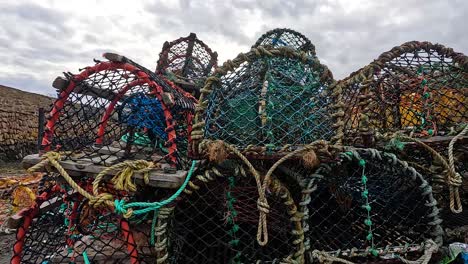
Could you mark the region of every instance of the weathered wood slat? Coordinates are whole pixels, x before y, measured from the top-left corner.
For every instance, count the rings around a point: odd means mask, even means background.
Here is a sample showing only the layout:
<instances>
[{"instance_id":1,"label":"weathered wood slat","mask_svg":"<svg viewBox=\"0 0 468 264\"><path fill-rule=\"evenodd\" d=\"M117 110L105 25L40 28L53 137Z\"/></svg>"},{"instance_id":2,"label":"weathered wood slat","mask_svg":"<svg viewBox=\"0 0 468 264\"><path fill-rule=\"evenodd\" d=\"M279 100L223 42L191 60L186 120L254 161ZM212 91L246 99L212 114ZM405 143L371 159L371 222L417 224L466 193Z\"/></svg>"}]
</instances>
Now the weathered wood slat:
<instances>
[{"instance_id":1,"label":"weathered wood slat","mask_svg":"<svg viewBox=\"0 0 468 264\"><path fill-rule=\"evenodd\" d=\"M87 252L88 259L92 261L92 263L113 263L118 260L129 259L129 254L124 253L124 252L115 251L113 252L107 252L102 253L98 252L93 254L93 252ZM84 260L82 255L78 255L73 259L67 256L57 255L56 255L51 258L51 263L84 263ZM121 249L126 251L126 248Z\"/></svg>"},{"instance_id":2,"label":"weathered wood slat","mask_svg":"<svg viewBox=\"0 0 468 264\"><path fill-rule=\"evenodd\" d=\"M155 187L169 188L173 189L178 188L182 184L185 179L187 175L187 171L178 170L174 173L167 173L162 169L155 169L150 172L149 179L149 185ZM61 166L72 176L95 176L105 169L105 166L95 165L92 161L80 160L75 161L69 160L60 161ZM40 162L42 159L38 154L34 154L26 156L23 160L23 167L27 169ZM137 172L134 176L136 184L144 184L143 175L138 173ZM108 176L109 178L115 175L116 171L111 171Z\"/></svg>"},{"instance_id":3,"label":"weathered wood slat","mask_svg":"<svg viewBox=\"0 0 468 264\"><path fill-rule=\"evenodd\" d=\"M125 156L125 150L123 149L110 146L104 146L100 147L96 146L92 146L92 149L97 151L99 153L105 155L113 155L118 157L121 158ZM137 147L137 149L130 152L130 155L136 159L146 159L148 155L138 153L143 150L145 149ZM152 155L153 160L161 160L164 164L165 162L162 156L158 156L155 154ZM146 147L147 150L152 151L154 150L147 148ZM125 147L125 145L122 146Z\"/></svg>"}]
</instances>

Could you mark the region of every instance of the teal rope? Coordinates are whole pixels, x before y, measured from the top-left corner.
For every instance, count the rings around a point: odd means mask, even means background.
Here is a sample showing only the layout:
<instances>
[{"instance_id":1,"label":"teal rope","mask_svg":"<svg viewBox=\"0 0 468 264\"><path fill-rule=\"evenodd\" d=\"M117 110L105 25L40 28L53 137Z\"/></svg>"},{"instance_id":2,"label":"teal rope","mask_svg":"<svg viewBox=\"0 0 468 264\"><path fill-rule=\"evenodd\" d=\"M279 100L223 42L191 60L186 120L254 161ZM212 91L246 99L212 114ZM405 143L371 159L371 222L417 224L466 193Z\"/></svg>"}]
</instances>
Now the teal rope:
<instances>
[{"instance_id":1,"label":"teal rope","mask_svg":"<svg viewBox=\"0 0 468 264\"><path fill-rule=\"evenodd\" d=\"M366 240L370 242L371 246L369 251L372 255L377 256L379 252L378 251L375 247L373 233L372 228L372 224L370 212L372 208L371 207L369 203L369 191L367 187L368 178L367 177L365 172L366 166L366 161L363 159L359 159L359 166L362 167L361 182L363 186L363 190L361 194L361 195L364 200L364 205L362 205L362 208L367 211L366 212L367 215L365 221L364 219L364 224L369 227L368 228L368 233L366 237ZM350 157L354 157L352 152L345 152L344 154Z\"/></svg>"},{"instance_id":2,"label":"teal rope","mask_svg":"<svg viewBox=\"0 0 468 264\"><path fill-rule=\"evenodd\" d=\"M160 210L154 210L153 218L151 226L150 241L150 245L153 246L155 245L155 228L158 215L159 211Z\"/></svg>"},{"instance_id":3,"label":"teal rope","mask_svg":"<svg viewBox=\"0 0 468 264\"><path fill-rule=\"evenodd\" d=\"M152 247L155 243L155 227L160 207L161 208L172 202L179 197L183 190L185 189L193 174L197 163L197 161L192 161L191 167L183 184L179 188L176 192L167 199L159 202L154 202L150 203L146 202L136 202L125 204L124 200L114 200L115 209L114 207L115 212L121 214L125 214L129 208L140 207L144 207L141 209L133 210L133 215L138 215L145 214L150 212L154 212L152 224L151 226L150 241Z\"/></svg>"},{"instance_id":4,"label":"teal rope","mask_svg":"<svg viewBox=\"0 0 468 264\"><path fill-rule=\"evenodd\" d=\"M358 164L362 167L362 171L361 182L362 183L364 188L362 193L361 194L362 198L364 198L365 202L362 208L366 210L367 216L368 217L364 220L364 224L369 227L368 228L368 233L365 239L371 243L370 253L375 256L378 256L378 252L375 248L372 229L372 223L370 215L371 207L369 203L369 196L368 198L369 192L367 186L368 177L365 174L365 167L366 163L364 159L360 159Z\"/></svg>"},{"instance_id":5,"label":"teal rope","mask_svg":"<svg viewBox=\"0 0 468 264\"><path fill-rule=\"evenodd\" d=\"M231 226L231 230L227 231L231 237L229 243L233 248L238 246L240 241L236 234L240 228L235 222L235 218L237 217L238 213L234 206L236 199L232 194L232 190L236 184L234 176L230 175L228 179L229 183L228 187L228 191L226 192L227 208L229 213L227 217L227 223ZM240 257L241 259L241 252L237 251L236 255L233 257L229 263L236 264L240 264L241 262Z\"/></svg>"},{"instance_id":6,"label":"teal rope","mask_svg":"<svg viewBox=\"0 0 468 264\"><path fill-rule=\"evenodd\" d=\"M163 207L177 199L178 197L186 187L191 178L196 166L197 161L192 161L191 167L183 184L179 188L172 196L165 200L157 202L134 202L126 204L124 200L115 200L114 202L115 208L115 212L121 214L125 214L129 208L144 207L141 209L133 210L133 215L139 215L147 213L153 211L158 210Z\"/></svg>"},{"instance_id":7,"label":"teal rope","mask_svg":"<svg viewBox=\"0 0 468 264\"><path fill-rule=\"evenodd\" d=\"M90 264L89 258L88 257L86 251L83 251L82 256L83 254L83 259L85 264Z\"/></svg>"}]
</instances>

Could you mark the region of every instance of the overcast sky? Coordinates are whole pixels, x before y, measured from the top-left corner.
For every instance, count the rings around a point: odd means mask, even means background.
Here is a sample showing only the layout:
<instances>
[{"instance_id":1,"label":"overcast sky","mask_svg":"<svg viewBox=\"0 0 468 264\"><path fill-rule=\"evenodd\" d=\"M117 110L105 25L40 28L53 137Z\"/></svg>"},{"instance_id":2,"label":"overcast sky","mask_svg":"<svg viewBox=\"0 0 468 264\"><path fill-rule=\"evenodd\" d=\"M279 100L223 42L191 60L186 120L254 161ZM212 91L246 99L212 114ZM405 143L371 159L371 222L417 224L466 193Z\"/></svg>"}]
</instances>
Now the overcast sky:
<instances>
[{"instance_id":1,"label":"overcast sky","mask_svg":"<svg viewBox=\"0 0 468 264\"><path fill-rule=\"evenodd\" d=\"M155 68L156 60L164 42L193 32L219 54L220 63L235 57L238 53L248 51L257 38L266 31L278 27L288 27L303 33L315 44L318 58L331 69L337 79L344 77L375 59L379 54L401 43L412 40L426 40L443 44L463 53L468 54L468 34L467 26L468 0L401 0L391 1L369 0L273 0L269 1L227 0L136 1L46 0L36 1L28 0L22 1L0 0L0 84L44 94L54 94L54 89L50 86L53 79L64 71L78 72L79 68L93 64L92 59L99 58L103 52L110 51L121 53L151 69Z\"/></svg>"}]
</instances>

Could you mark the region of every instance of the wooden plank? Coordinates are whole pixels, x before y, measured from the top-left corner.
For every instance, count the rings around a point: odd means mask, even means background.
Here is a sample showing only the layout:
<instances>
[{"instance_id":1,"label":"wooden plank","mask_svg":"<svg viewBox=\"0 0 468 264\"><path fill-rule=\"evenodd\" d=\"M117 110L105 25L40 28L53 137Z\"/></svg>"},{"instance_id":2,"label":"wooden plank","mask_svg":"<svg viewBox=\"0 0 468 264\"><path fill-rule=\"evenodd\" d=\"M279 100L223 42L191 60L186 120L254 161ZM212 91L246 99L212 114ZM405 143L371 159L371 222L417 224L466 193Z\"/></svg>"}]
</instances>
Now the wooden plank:
<instances>
[{"instance_id":1,"label":"wooden plank","mask_svg":"<svg viewBox=\"0 0 468 264\"><path fill-rule=\"evenodd\" d=\"M103 155L113 155L121 158L125 156L125 150L118 148L110 146L101 146L103 147L96 146L92 146L92 149ZM136 159L145 159L149 156L139 153L142 151L144 151L144 147L141 147L134 145L135 149L130 152L131 157L133 157ZM151 156L153 160L161 160L162 163L166 163L162 156L161 156L154 154ZM152 151L154 150L148 148L146 150Z\"/></svg>"},{"instance_id":2,"label":"wooden plank","mask_svg":"<svg viewBox=\"0 0 468 264\"><path fill-rule=\"evenodd\" d=\"M151 171L149 175L149 186L174 189L179 188L187 175L187 171L179 170L175 171L175 173L167 173L162 169L157 168ZM71 176L95 176L105 169L107 168L104 166L97 165L90 161L80 160L75 161L69 160L64 160L59 163ZM23 167L27 169L40 162L43 159L37 154L36 154L26 156L23 160ZM137 172L134 176L136 184L144 184L143 175ZM108 179L117 173L116 171L111 171L106 179Z\"/></svg>"},{"instance_id":3,"label":"wooden plank","mask_svg":"<svg viewBox=\"0 0 468 264\"><path fill-rule=\"evenodd\" d=\"M87 252L88 259L94 263L114 263L113 261L121 260L125 259L129 259L129 254L119 251L116 251L112 252L104 252L104 254L100 252L95 253L91 252ZM51 263L84 263L84 260L82 255L77 256L72 260L69 256L55 255L50 259ZM120 250L124 251L127 249L124 247Z\"/></svg>"}]
</instances>

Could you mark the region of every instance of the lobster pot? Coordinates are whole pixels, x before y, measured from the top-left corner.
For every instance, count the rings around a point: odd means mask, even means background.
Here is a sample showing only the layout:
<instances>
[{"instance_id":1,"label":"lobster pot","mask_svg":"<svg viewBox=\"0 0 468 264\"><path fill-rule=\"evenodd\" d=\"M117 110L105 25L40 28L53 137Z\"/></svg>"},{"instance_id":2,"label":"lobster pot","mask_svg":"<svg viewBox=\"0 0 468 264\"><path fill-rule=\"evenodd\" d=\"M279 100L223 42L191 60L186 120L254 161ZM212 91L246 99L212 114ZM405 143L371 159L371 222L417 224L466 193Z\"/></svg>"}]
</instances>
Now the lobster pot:
<instances>
[{"instance_id":1,"label":"lobster pot","mask_svg":"<svg viewBox=\"0 0 468 264\"><path fill-rule=\"evenodd\" d=\"M196 33L191 33L189 36L180 38L171 42L165 42L161 51L157 65L156 72L160 74L164 74L177 83L185 90L199 94L199 90L203 84L205 78L209 76L217 65L217 53L212 51L204 42L197 38Z\"/></svg>"},{"instance_id":2,"label":"lobster pot","mask_svg":"<svg viewBox=\"0 0 468 264\"><path fill-rule=\"evenodd\" d=\"M125 159L142 159L181 167L183 158L186 154L188 139L188 133L194 108L195 99L171 83L167 83L155 75L149 75L147 69L134 63L122 56L114 54L106 54L112 61L98 62L95 66L86 67L81 73L74 75L66 73L65 78L59 77L53 82L59 94L48 117L41 148L45 151L61 151L70 159L87 159L96 164L109 165Z\"/></svg>"},{"instance_id":3,"label":"lobster pot","mask_svg":"<svg viewBox=\"0 0 468 264\"><path fill-rule=\"evenodd\" d=\"M167 258L161 263L258 263L279 263L283 261L303 261L303 239L300 218L294 217L296 207L287 188L280 182L275 179L270 187L271 192L267 194L270 211L267 217L269 240L265 246L260 246L257 241L257 230L259 218L259 212L257 208L258 191L252 176L247 175L239 168L222 172L215 169L208 169L206 173L193 179L178 202L170 210L173 214L165 221L160 222L158 226L167 227L165 236L158 237L162 241L166 241Z\"/></svg>"},{"instance_id":4,"label":"lobster pot","mask_svg":"<svg viewBox=\"0 0 468 264\"><path fill-rule=\"evenodd\" d=\"M276 48L281 47L289 47L296 50L305 52L309 56L315 56L315 47L307 37L300 33L294 30L285 28L277 28L264 33L251 48L255 48L261 46L268 46Z\"/></svg>"},{"instance_id":5,"label":"lobster pot","mask_svg":"<svg viewBox=\"0 0 468 264\"><path fill-rule=\"evenodd\" d=\"M390 134L396 131L404 131L415 136L422 137L438 135L447 135L460 124L468 123L468 76L467 57L439 44L433 44L426 42L413 41L405 43L386 52L369 65L337 84L343 89L343 100L345 107L345 126L346 136L350 142L355 132L374 132L384 134Z\"/></svg>"},{"instance_id":6,"label":"lobster pot","mask_svg":"<svg viewBox=\"0 0 468 264\"><path fill-rule=\"evenodd\" d=\"M246 54L241 54L230 63L226 63L215 72L212 80L207 82L205 88L209 92L202 100L198 119L205 119L204 134L204 139L211 140L220 140L234 146L242 152L251 154L255 152L260 155L275 155L320 139L329 140L334 134L333 120L332 116L335 110L329 87L333 80L330 71L316 59L285 47L277 49L266 49L261 47Z\"/></svg>"},{"instance_id":7,"label":"lobster pot","mask_svg":"<svg viewBox=\"0 0 468 264\"><path fill-rule=\"evenodd\" d=\"M404 160L412 164L417 164L418 171L428 176L428 180L431 184L433 190L434 196L438 202L441 212L441 217L444 221L444 227L453 227L465 225L468 215L464 209L462 213L453 213L450 208L450 194L449 185L447 182L447 176L445 167L429 152L425 149L420 147L416 144L406 143L402 150L393 150L400 160ZM468 206L468 145L467 147L468 138L460 139L454 144L453 153L455 171L459 173L461 177L461 184L458 189L462 207ZM443 156L448 158L447 142L440 142L443 144L432 144L431 147Z\"/></svg>"},{"instance_id":8,"label":"lobster pot","mask_svg":"<svg viewBox=\"0 0 468 264\"><path fill-rule=\"evenodd\" d=\"M395 257L394 253L412 259L420 257L424 252L424 244L432 242L440 245L442 241L442 229L440 225L439 211L430 186L423 176L405 162L398 160L395 155L381 152L373 149L362 149L339 154L339 161L322 165L310 179L314 182L314 192L304 198L303 205L310 201L307 206L301 207L305 214L304 227L307 231L306 238L310 243L310 253L315 250L324 251L332 255L345 258L374 258L378 256L389 258Z\"/></svg>"},{"instance_id":9,"label":"lobster pot","mask_svg":"<svg viewBox=\"0 0 468 264\"><path fill-rule=\"evenodd\" d=\"M134 238L127 221L112 212L105 207L101 209L95 209L89 205L88 201L79 195L56 185L39 195L35 205L22 213L22 225L18 229L17 240L14 246L12 263L135 263L140 260L137 250L140 242Z\"/></svg>"}]
</instances>

